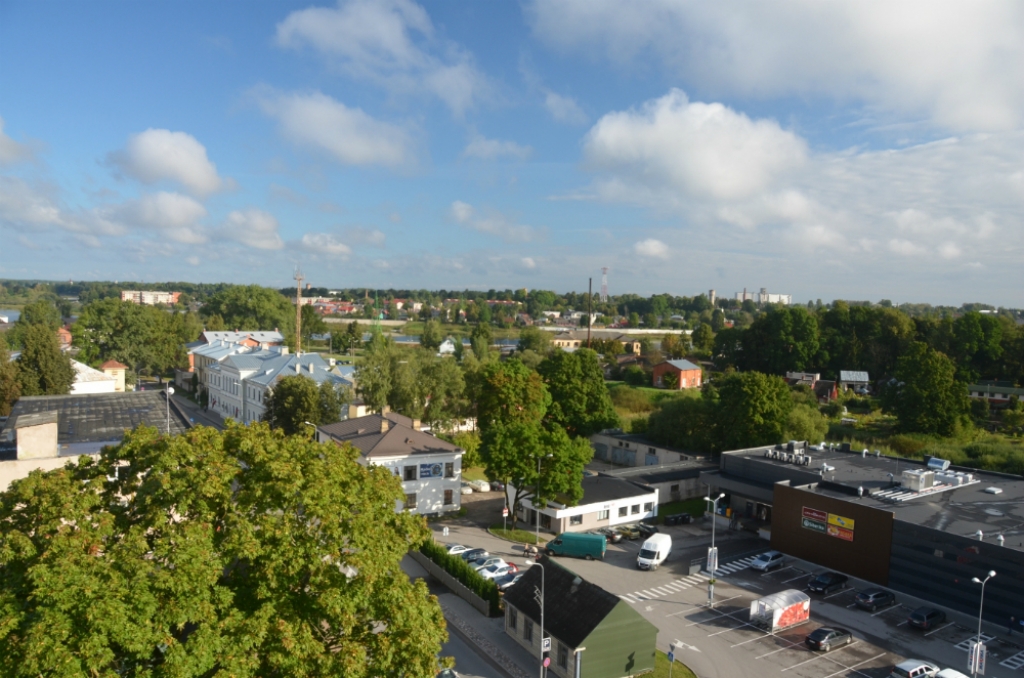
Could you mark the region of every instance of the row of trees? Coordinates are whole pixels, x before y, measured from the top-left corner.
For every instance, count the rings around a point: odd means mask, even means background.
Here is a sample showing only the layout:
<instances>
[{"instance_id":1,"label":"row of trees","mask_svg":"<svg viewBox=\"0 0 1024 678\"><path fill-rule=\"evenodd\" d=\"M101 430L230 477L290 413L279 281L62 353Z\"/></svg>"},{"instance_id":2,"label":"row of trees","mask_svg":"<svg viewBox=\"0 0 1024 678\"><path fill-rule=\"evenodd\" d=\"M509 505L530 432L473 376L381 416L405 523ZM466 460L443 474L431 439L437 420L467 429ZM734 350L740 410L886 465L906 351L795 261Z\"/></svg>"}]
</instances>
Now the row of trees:
<instances>
[{"instance_id":1,"label":"row of trees","mask_svg":"<svg viewBox=\"0 0 1024 678\"><path fill-rule=\"evenodd\" d=\"M8 416L13 405L21 396L60 395L69 393L76 376L69 358L62 350L57 332L61 325L60 313L48 298L27 305L12 329L0 337L0 416ZM7 341L12 341L21 355L12 362Z\"/></svg>"}]
</instances>

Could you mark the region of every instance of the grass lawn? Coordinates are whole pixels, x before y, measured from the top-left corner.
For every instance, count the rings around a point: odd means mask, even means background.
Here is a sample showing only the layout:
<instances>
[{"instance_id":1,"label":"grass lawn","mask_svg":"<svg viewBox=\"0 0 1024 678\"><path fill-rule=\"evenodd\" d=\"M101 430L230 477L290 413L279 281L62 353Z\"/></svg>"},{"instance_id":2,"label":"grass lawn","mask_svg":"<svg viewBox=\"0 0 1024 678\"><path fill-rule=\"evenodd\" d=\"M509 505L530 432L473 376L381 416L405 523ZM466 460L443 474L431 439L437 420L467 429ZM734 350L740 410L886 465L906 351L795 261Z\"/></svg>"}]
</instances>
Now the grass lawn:
<instances>
[{"instance_id":1,"label":"grass lawn","mask_svg":"<svg viewBox=\"0 0 1024 678\"><path fill-rule=\"evenodd\" d=\"M669 674L669 663L667 658L667 654L656 650L655 665L654 673L646 675L656 678L668 678ZM677 660L672 670L672 678L697 678L693 671L683 663Z\"/></svg>"},{"instance_id":2,"label":"grass lawn","mask_svg":"<svg viewBox=\"0 0 1024 678\"><path fill-rule=\"evenodd\" d=\"M462 469L462 478L464 481L487 480L485 473L485 469L482 467L470 467Z\"/></svg>"},{"instance_id":3,"label":"grass lawn","mask_svg":"<svg viewBox=\"0 0 1024 678\"><path fill-rule=\"evenodd\" d=\"M696 518L702 516L705 510L706 502L701 498L690 499L659 504L657 521L659 524L663 523L664 516L681 513L688 513Z\"/></svg>"},{"instance_id":4,"label":"grass lawn","mask_svg":"<svg viewBox=\"0 0 1024 678\"><path fill-rule=\"evenodd\" d=\"M537 544L535 533L522 529L505 529L503 523L496 523L487 530L495 536L512 542L533 544ZM546 540L542 537L539 543L543 544ZM510 516L509 525L512 522Z\"/></svg>"}]
</instances>

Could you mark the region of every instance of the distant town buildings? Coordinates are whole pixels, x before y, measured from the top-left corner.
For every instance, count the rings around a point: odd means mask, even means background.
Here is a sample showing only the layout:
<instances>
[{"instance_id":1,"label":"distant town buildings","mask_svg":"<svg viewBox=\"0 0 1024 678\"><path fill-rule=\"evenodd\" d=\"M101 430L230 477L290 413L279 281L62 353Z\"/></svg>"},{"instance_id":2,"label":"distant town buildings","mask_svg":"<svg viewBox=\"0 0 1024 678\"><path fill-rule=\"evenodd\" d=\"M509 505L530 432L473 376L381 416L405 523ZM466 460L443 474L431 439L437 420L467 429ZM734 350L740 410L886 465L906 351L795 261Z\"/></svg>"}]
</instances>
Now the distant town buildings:
<instances>
[{"instance_id":1,"label":"distant town buildings","mask_svg":"<svg viewBox=\"0 0 1024 678\"><path fill-rule=\"evenodd\" d=\"M180 296L180 292L142 291L137 291L125 290L121 292L121 300L143 305L154 305L159 304L170 305L177 304Z\"/></svg>"},{"instance_id":2,"label":"distant town buildings","mask_svg":"<svg viewBox=\"0 0 1024 678\"><path fill-rule=\"evenodd\" d=\"M736 300L741 302L749 300L759 304L776 304L791 305L792 301L792 295L784 294L769 294L766 288L761 288L759 293L748 292L746 288L741 292L737 292L735 296ZM710 293L714 294L713 289Z\"/></svg>"}]
</instances>

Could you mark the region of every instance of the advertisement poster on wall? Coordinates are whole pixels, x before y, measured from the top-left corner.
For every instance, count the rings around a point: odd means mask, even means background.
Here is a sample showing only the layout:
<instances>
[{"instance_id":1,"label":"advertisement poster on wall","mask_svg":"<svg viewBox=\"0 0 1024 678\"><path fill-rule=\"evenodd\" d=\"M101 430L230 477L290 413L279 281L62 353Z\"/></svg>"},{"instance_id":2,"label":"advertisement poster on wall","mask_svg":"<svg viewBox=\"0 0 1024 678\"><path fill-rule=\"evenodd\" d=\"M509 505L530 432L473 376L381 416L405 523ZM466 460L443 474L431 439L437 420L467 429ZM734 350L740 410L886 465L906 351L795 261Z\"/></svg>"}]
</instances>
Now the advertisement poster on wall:
<instances>
[{"instance_id":1,"label":"advertisement poster on wall","mask_svg":"<svg viewBox=\"0 0 1024 678\"><path fill-rule=\"evenodd\" d=\"M801 518L801 527L851 542L854 540L854 530L855 520L809 507L802 507Z\"/></svg>"}]
</instances>

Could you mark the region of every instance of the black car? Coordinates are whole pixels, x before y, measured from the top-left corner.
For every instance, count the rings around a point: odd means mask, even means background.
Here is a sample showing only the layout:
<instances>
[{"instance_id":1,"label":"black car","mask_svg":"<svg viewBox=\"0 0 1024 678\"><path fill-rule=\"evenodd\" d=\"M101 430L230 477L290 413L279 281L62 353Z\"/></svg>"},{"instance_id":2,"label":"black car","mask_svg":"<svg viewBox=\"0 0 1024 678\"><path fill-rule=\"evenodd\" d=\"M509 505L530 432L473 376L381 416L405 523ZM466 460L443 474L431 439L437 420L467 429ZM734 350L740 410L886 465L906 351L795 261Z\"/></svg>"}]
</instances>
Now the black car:
<instances>
[{"instance_id":1,"label":"black car","mask_svg":"<svg viewBox=\"0 0 1024 678\"><path fill-rule=\"evenodd\" d=\"M472 562L481 558L485 558L489 556L489 554L485 549L477 548L459 554L462 559L468 562Z\"/></svg>"},{"instance_id":2,"label":"black car","mask_svg":"<svg viewBox=\"0 0 1024 678\"><path fill-rule=\"evenodd\" d=\"M640 522L637 526L640 532L642 538L646 539L652 535L659 532L659 528L655 525L650 524L642 522Z\"/></svg>"},{"instance_id":3,"label":"black car","mask_svg":"<svg viewBox=\"0 0 1024 678\"><path fill-rule=\"evenodd\" d=\"M828 651L834 648L853 642L853 637L850 631L844 629L832 627L821 627L814 631L805 638L805 642L808 647L813 650Z\"/></svg>"},{"instance_id":4,"label":"black car","mask_svg":"<svg viewBox=\"0 0 1024 678\"><path fill-rule=\"evenodd\" d=\"M920 607L913 611L907 620L910 625L920 629L931 629L940 624L946 622L946 615L943 611L930 607Z\"/></svg>"},{"instance_id":5,"label":"black car","mask_svg":"<svg viewBox=\"0 0 1024 678\"><path fill-rule=\"evenodd\" d=\"M838 573L829 571L817 575L811 578L807 585L807 589L812 592L826 594L836 590L846 588L848 584L848 576Z\"/></svg>"},{"instance_id":6,"label":"black car","mask_svg":"<svg viewBox=\"0 0 1024 678\"><path fill-rule=\"evenodd\" d=\"M622 534L611 528L599 528L593 531L594 534L599 534L605 537L607 543L618 543L622 541Z\"/></svg>"},{"instance_id":7,"label":"black car","mask_svg":"<svg viewBox=\"0 0 1024 678\"><path fill-rule=\"evenodd\" d=\"M856 594L855 603L859 608L875 612L878 608L893 605L896 601L895 597L892 592L879 588L871 588Z\"/></svg>"}]
</instances>

